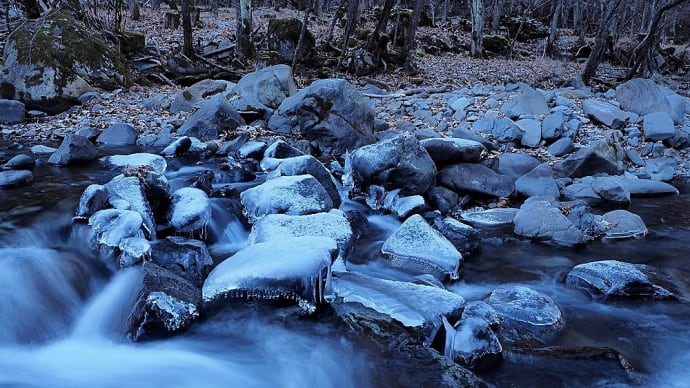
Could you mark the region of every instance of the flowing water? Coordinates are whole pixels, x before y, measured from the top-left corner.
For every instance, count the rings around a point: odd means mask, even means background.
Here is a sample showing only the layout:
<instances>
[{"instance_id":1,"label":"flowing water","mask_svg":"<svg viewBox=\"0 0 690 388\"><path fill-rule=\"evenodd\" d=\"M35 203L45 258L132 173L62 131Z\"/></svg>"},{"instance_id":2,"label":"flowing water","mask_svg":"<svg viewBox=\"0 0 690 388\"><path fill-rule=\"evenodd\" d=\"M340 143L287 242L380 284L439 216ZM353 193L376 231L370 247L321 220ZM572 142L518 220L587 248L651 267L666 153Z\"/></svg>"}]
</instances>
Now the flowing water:
<instances>
[{"instance_id":1,"label":"flowing water","mask_svg":"<svg viewBox=\"0 0 690 388\"><path fill-rule=\"evenodd\" d=\"M251 310L232 315L227 312L206 317L175 338L143 343L129 343L124 336L127 312L136 297L133 285L139 283L139 271L125 270L112 274L87 247L86 236L71 227L71 218L81 192L90 183L105 183L113 174L95 164L77 170L38 166L33 185L0 192L0 387L134 387L138 386L215 387L358 387L399 385L423 386L423 366L398 364L381 360L380 350L349 334L331 320L276 320L275 316ZM470 300L479 300L496 287L505 283L524 284L550 295L563 311L568 326L551 345L578 346L608 346L621 352L641 374L644 385L679 387L689 385L690 339L690 309L685 302L598 302L561 284L564 273L575 264L596 260L611 259L654 265L674 272L676 276L689 280L690 268L690 190L685 188L679 197L635 200L631 210L642 216L651 232L645 239L594 243L581 250L559 249L505 238L501 231L487 240L478 254L466 260L462 280L449 288ZM584 379L564 371L516 366L504 361L498 368L478 374L488 382L500 386L567 386L625 384L602 376ZM244 247L249 232L240 219L238 203L230 199L214 199L209 250L217 261ZM389 216L371 215L369 236L357 248L350 265L363 272L403 280L407 276L382 265L377 252L382 242L400 223ZM184 185L199 169L176 166L170 175L172 187ZM354 203L346 202L345 207L357 207Z\"/></svg>"}]
</instances>

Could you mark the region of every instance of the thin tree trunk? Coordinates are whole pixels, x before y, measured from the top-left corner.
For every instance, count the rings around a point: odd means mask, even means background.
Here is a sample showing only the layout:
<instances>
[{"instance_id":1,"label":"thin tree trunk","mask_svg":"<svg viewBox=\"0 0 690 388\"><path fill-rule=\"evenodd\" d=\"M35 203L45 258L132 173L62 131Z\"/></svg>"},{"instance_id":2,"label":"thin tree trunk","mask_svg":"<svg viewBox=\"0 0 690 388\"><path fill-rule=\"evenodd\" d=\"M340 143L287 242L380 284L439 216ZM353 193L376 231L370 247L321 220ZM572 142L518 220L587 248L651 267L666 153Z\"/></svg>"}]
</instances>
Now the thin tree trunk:
<instances>
[{"instance_id":1,"label":"thin tree trunk","mask_svg":"<svg viewBox=\"0 0 690 388\"><path fill-rule=\"evenodd\" d=\"M128 4L129 14L130 19L135 21L140 20L140 13L138 0L128 0Z\"/></svg>"},{"instance_id":2,"label":"thin tree trunk","mask_svg":"<svg viewBox=\"0 0 690 388\"><path fill-rule=\"evenodd\" d=\"M344 60L347 54L347 51L350 38L356 27L358 20L359 16L359 12L360 0L349 0L348 8L347 13L347 21L345 29L343 36L340 62L343 63Z\"/></svg>"},{"instance_id":3,"label":"thin tree trunk","mask_svg":"<svg viewBox=\"0 0 690 388\"><path fill-rule=\"evenodd\" d=\"M308 21L311 8L312 8L312 4L311 0L307 0L307 3L304 11L304 15L299 37L298 40L291 65L294 68L298 60L299 55L305 34L306 34Z\"/></svg>"},{"instance_id":4,"label":"thin tree trunk","mask_svg":"<svg viewBox=\"0 0 690 388\"><path fill-rule=\"evenodd\" d=\"M493 14L492 12L491 33L493 34L497 34L500 26L500 22L501 14L504 2L504 0L495 0L494 5Z\"/></svg>"},{"instance_id":5,"label":"thin tree trunk","mask_svg":"<svg viewBox=\"0 0 690 388\"><path fill-rule=\"evenodd\" d=\"M403 68L407 73L410 69L410 53L414 45L416 32L418 24L420 19L424 4L424 0L415 0L415 5L410 26L402 52L401 51L402 58L404 62Z\"/></svg>"},{"instance_id":6,"label":"thin tree trunk","mask_svg":"<svg viewBox=\"0 0 690 388\"><path fill-rule=\"evenodd\" d=\"M190 13L189 0L181 0L181 11L183 34L183 54L189 58L193 57L194 53L192 30L191 18Z\"/></svg>"},{"instance_id":7,"label":"thin tree trunk","mask_svg":"<svg viewBox=\"0 0 690 388\"><path fill-rule=\"evenodd\" d=\"M558 57L558 51L555 45L555 41L557 37L557 25L560 12L562 8L562 0L554 0L552 3L552 16L550 26L550 32L547 41L546 48L546 52L549 57L554 58Z\"/></svg>"},{"instance_id":8,"label":"thin tree trunk","mask_svg":"<svg viewBox=\"0 0 690 388\"><path fill-rule=\"evenodd\" d=\"M379 19L376 27L374 31L370 36L367 43L367 50L374 54L376 57L376 52L381 50L381 47L379 47L380 39L381 35L386 29L388 21L390 17L390 13L394 4L396 0L385 0L383 8Z\"/></svg>"},{"instance_id":9,"label":"thin tree trunk","mask_svg":"<svg viewBox=\"0 0 690 388\"><path fill-rule=\"evenodd\" d=\"M443 5L441 15L441 22L444 26L445 25L447 21L449 4L449 0L443 0Z\"/></svg>"},{"instance_id":10,"label":"thin tree trunk","mask_svg":"<svg viewBox=\"0 0 690 388\"><path fill-rule=\"evenodd\" d=\"M472 21L471 44L471 55L474 57L480 57L483 52L483 34L484 16L483 18L484 9L482 0L471 0L471 15Z\"/></svg>"},{"instance_id":11,"label":"thin tree trunk","mask_svg":"<svg viewBox=\"0 0 690 388\"><path fill-rule=\"evenodd\" d=\"M254 58L255 50L252 40L252 7L251 0L238 0L237 25L236 35L237 47L237 52L241 58L250 59Z\"/></svg>"},{"instance_id":12,"label":"thin tree trunk","mask_svg":"<svg viewBox=\"0 0 690 388\"><path fill-rule=\"evenodd\" d=\"M594 46L590 55L586 63L585 68L582 73L582 81L588 86L591 79L596 73L596 71L602 60L606 49L607 38L609 34L613 20L622 1L623 0L600 0L600 14L601 16L599 24L598 31Z\"/></svg>"}]
</instances>

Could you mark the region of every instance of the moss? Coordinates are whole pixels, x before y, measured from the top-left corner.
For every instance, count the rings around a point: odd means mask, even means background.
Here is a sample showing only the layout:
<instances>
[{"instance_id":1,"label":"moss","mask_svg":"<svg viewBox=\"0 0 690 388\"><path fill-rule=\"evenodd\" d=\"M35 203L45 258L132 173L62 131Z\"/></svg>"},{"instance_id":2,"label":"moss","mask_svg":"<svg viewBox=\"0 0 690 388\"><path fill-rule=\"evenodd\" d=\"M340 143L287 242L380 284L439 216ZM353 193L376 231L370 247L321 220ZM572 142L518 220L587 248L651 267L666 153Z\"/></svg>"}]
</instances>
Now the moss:
<instances>
[{"instance_id":1,"label":"moss","mask_svg":"<svg viewBox=\"0 0 690 388\"><path fill-rule=\"evenodd\" d=\"M12 99L16 98L16 88L11 84L7 83L3 83L1 84L0 85L0 97L4 99Z\"/></svg>"},{"instance_id":2,"label":"moss","mask_svg":"<svg viewBox=\"0 0 690 388\"><path fill-rule=\"evenodd\" d=\"M302 23L299 19L295 18L283 18L281 19L273 19L269 20L268 30L268 34L278 37L283 37L294 42L298 42L302 24Z\"/></svg>"},{"instance_id":3,"label":"moss","mask_svg":"<svg viewBox=\"0 0 690 388\"><path fill-rule=\"evenodd\" d=\"M185 101L191 101L193 99L193 95L188 91L187 90L183 91L182 95Z\"/></svg>"}]
</instances>

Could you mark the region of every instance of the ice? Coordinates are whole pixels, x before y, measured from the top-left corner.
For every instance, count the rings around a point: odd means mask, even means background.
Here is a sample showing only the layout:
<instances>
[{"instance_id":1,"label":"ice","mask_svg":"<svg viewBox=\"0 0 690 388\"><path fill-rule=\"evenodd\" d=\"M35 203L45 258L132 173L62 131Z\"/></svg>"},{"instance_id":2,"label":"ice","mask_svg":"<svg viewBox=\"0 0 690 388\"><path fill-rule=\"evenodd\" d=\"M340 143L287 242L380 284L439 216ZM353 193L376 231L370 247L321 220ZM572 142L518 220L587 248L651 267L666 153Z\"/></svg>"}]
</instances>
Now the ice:
<instances>
[{"instance_id":1,"label":"ice","mask_svg":"<svg viewBox=\"0 0 690 388\"><path fill-rule=\"evenodd\" d=\"M199 314L195 305L191 303L187 303L172 297L164 292L155 291L149 294L146 301L150 305L154 305L166 314L158 314L161 318L166 328L171 332L178 330L188 325L188 320L190 316L192 319L197 318Z\"/></svg>"},{"instance_id":2,"label":"ice","mask_svg":"<svg viewBox=\"0 0 690 388\"><path fill-rule=\"evenodd\" d=\"M222 262L210 273L203 285L203 300L207 303L216 302L223 297L244 299L248 298L269 299L291 299L297 303L304 298L316 303L324 296L319 294L319 280L329 269L337 254L337 242L331 238L311 236L280 239L248 246Z\"/></svg>"},{"instance_id":3,"label":"ice","mask_svg":"<svg viewBox=\"0 0 690 388\"><path fill-rule=\"evenodd\" d=\"M145 195L143 184L138 177L133 176L129 177L122 175L118 175L105 185L108 193L108 200L114 208L125 210L133 210L140 214L145 231L148 236L153 237L156 231L152 209Z\"/></svg>"},{"instance_id":4,"label":"ice","mask_svg":"<svg viewBox=\"0 0 690 388\"><path fill-rule=\"evenodd\" d=\"M196 188L186 187L176 190L173 196L170 223L177 231L185 233L192 233L198 231L204 231L211 220L211 205L207 194L203 191Z\"/></svg>"},{"instance_id":5,"label":"ice","mask_svg":"<svg viewBox=\"0 0 690 388\"><path fill-rule=\"evenodd\" d=\"M119 247L121 241L126 238L133 237L141 237L142 218L140 214L134 211L114 209L107 209L98 211L91 216L89 220L89 224L95 232L98 245L105 245L109 247Z\"/></svg>"},{"instance_id":6,"label":"ice","mask_svg":"<svg viewBox=\"0 0 690 388\"><path fill-rule=\"evenodd\" d=\"M149 167L163 174L167 168L167 161L162 156L148 153L135 153L128 155L114 155L101 159L112 166L125 168L129 166L144 166Z\"/></svg>"}]
</instances>

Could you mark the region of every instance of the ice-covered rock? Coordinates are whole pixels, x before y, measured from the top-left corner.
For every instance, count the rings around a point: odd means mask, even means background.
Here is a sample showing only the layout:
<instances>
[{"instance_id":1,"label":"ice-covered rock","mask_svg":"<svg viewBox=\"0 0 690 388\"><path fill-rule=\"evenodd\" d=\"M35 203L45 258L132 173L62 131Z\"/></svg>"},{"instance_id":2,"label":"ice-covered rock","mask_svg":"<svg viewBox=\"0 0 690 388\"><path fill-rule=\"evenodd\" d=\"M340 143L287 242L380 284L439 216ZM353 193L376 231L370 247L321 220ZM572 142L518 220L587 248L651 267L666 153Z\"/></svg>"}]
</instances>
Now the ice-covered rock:
<instances>
[{"instance_id":1,"label":"ice-covered rock","mask_svg":"<svg viewBox=\"0 0 690 388\"><path fill-rule=\"evenodd\" d=\"M174 236L172 236L158 241L153 244L151 252L151 258L154 262L162 267L191 282L196 286L200 287L213 266L213 261L205 245L202 241Z\"/></svg>"},{"instance_id":2,"label":"ice-covered rock","mask_svg":"<svg viewBox=\"0 0 690 388\"><path fill-rule=\"evenodd\" d=\"M149 153L133 153L135 154L123 155L114 155L102 158L101 160L108 165L119 168L135 167L139 167L143 166L152 169L161 173L165 172L167 168L167 161L162 156Z\"/></svg>"},{"instance_id":3,"label":"ice-covered rock","mask_svg":"<svg viewBox=\"0 0 690 388\"><path fill-rule=\"evenodd\" d=\"M636 299L677 299L678 295L675 287L668 276L654 267L642 264L635 264L613 260L604 260L576 265L566 276L565 282L568 286L585 290L594 298L609 299L627 298Z\"/></svg>"},{"instance_id":4,"label":"ice-covered rock","mask_svg":"<svg viewBox=\"0 0 690 388\"><path fill-rule=\"evenodd\" d=\"M479 248L481 240L480 232L476 229L459 221L452 217L438 217L434 219L433 225L437 230L462 253L467 252L471 252Z\"/></svg>"},{"instance_id":5,"label":"ice-covered rock","mask_svg":"<svg viewBox=\"0 0 690 388\"><path fill-rule=\"evenodd\" d=\"M189 187L184 187L175 191L172 197L171 211L169 215L170 225L178 232L205 237L207 227L211 221L212 214L210 201L207 194L201 189Z\"/></svg>"},{"instance_id":6,"label":"ice-covered rock","mask_svg":"<svg viewBox=\"0 0 690 388\"><path fill-rule=\"evenodd\" d=\"M151 262L146 261L142 267L143 277L137 294L137 298L129 315L127 337L134 341L140 341L171 336L185 330L199 315L199 308L201 300L201 291L188 281L161 267Z\"/></svg>"},{"instance_id":7,"label":"ice-covered rock","mask_svg":"<svg viewBox=\"0 0 690 388\"><path fill-rule=\"evenodd\" d=\"M128 210L112 209L106 209L95 212L89 219L89 225L94 234L95 239L94 246L107 252L111 253L118 249L122 240L132 237L142 237L142 216L137 212Z\"/></svg>"},{"instance_id":8,"label":"ice-covered rock","mask_svg":"<svg viewBox=\"0 0 690 388\"><path fill-rule=\"evenodd\" d=\"M462 319L454 328L444 317L444 322L446 337L445 341L444 354L451 359L463 366L470 369L481 368L485 368L500 360L503 349L501 344L497 336L492 329L488 321L482 318L470 317Z\"/></svg>"},{"instance_id":9,"label":"ice-covered rock","mask_svg":"<svg viewBox=\"0 0 690 388\"><path fill-rule=\"evenodd\" d=\"M96 184L91 184L83 192L78 203L75 216L78 218L87 218L97 211L102 209L108 204L108 193L105 186Z\"/></svg>"},{"instance_id":10,"label":"ice-covered rock","mask_svg":"<svg viewBox=\"0 0 690 388\"><path fill-rule=\"evenodd\" d=\"M310 155L303 155L287 158L281 160L277 166L269 175L269 179L278 176L283 176L310 175L319 181L331 198L334 208L339 208L341 203L341 197L331 174L319 160Z\"/></svg>"},{"instance_id":11,"label":"ice-covered rock","mask_svg":"<svg viewBox=\"0 0 690 388\"><path fill-rule=\"evenodd\" d=\"M296 176L283 176L269 180L262 184L241 193L241 201L249 221L253 223L259 218L268 214L303 215L330 211L333 207L333 202L323 186L311 175L300 175Z\"/></svg>"},{"instance_id":12,"label":"ice-covered rock","mask_svg":"<svg viewBox=\"0 0 690 388\"><path fill-rule=\"evenodd\" d=\"M414 274L430 274L441 280L449 279L458 279L463 257L454 246L439 232L434 229L419 215L414 215L409 218L386 240L381 248L381 252L390 262L394 266Z\"/></svg>"},{"instance_id":13,"label":"ice-covered rock","mask_svg":"<svg viewBox=\"0 0 690 388\"><path fill-rule=\"evenodd\" d=\"M138 263L151 257L151 246L149 241L140 237L129 237L121 240L119 245L120 255L118 260L120 268L130 267Z\"/></svg>"},{"instance_id":14,"label":"ice-covered rock","mask_svg":"<svg viewBox=\"0 0 690 388\"><path fill-rule=\"evenodd\" d=\"M459 318L465 301L461 296L440 288L412 283L380 279L353 272L334 273L333 284L335 299L332 303L338 316L356 331L363 331L384 338L396 338L401 341L406 341L409 337L413 342L430 344L442 324L442 315L454 321Z\"/></svg>"},{"instance_id":15,"label":"ice-covered rock","mask_svg":"<svg viewBox=\"0 0 690 388\"><path fill-rule=\"evenodd\" d=\"M210 307L222 305L224 301L241 300L266 300L281 303L299 304L308 312L314 312L317 304L323 301L325 284L331 264L338 254L337 242L331 238L310 236L281 239L250 245L220 263L209 275L203 285L203 302Z\"/></svg>"},{"instance_id":16,"label":"ice-covered rock","mask_svg":"<svg viewBox=\"0 0 690 388\"><path fill-rule=\"evenodd\" d=\"M516 286L502 286L492 291L484 301L495 309L501 321L498 334L503 344L520 345L537 345L546 343L565 327L565 321L560 309L549 296L525 286L514 285Z\"/></svg>"},{"instance_id":17,"label":"ice-covered rock","mask_svg":"<svg viewBox=\"0 0 690 388\"><path fill-rule=\"evenodd\" d=\"M154 219L151 207L145 195L143 182L137 176L130 176L118 175L105 185L106 190L108 194L108 202L114 209L129 210L136 211L141 216L147 236L155 236L156 231Z\"/></svg>"},{"instance_id":18,"label":"ice-covered rock","mask_svg":"<svg viewBox=\"0 0 690 388\"><path fill-rule=\"evenodd\" d=\"M339 258L346 260L354 244L352 228L344 213L338 210L333 210L329 212L296 216L281 214L270 214L260 218L253 226L248 239L248 244L253 244L292 237L313 236L330 237L337 242L339 250Z\"/></svg>"}]
</instances>

